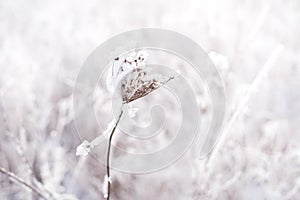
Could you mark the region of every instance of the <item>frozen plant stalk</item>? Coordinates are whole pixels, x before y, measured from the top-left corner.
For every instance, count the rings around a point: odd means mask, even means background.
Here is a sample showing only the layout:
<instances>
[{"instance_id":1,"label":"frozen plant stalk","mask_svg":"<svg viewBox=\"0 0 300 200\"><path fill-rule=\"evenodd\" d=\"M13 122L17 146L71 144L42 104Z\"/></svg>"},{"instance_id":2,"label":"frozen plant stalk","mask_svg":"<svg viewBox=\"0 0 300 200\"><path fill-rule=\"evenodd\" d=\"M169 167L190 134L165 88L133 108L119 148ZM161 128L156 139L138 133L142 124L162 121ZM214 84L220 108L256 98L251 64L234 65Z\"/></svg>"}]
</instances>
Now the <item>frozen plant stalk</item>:
<instances>
[{"instance_id":1,"label":"frozen plant stalk","mask_svg":"<svg viewBox=\"0 0 300 200\"><path fill-rule=\"evenodd\" d=\"M145 62L147 58L148 54L144 51L138 51L137 53L135 52L130 53L125 56L121 57L117 57L109 68L107 79L107 88L112 96L117 87L120 83L121 89L121 94L123 105L143 97L155 90L166 83L175 78L172 76L165 76L161 74L155 73L151 73L151 68L146 66ZM112 140L113 135L123 113L122 107L120 114L116 121L113 120L103 134L108 138L107 157L107 173L104 178L103 187L103 194L104 198L109 199L110 195L110 186L112 182L110 174L110 169L109 165L110 159L110 152ZM93 148L98 145L100 141L100 136L89 142L85 140L77 147L76 154L78 156L84 156L88 154L91 150ZM129 110L129 116L134 116L137 111L136 107Z\"/></svg>"},{"instance_id":2,"label":"frozen plant stalk","mask_svg":"<svg viewBox=\"0 0 300 200\"><path fill-rule=\"evenodd\" d=\"M104 198L105 198L107 199L109 195L108 189L109 191L109 185L111 182L111 177L109 177L106 175L105 174L102 188Z\"/></svg>"}]
</instances>

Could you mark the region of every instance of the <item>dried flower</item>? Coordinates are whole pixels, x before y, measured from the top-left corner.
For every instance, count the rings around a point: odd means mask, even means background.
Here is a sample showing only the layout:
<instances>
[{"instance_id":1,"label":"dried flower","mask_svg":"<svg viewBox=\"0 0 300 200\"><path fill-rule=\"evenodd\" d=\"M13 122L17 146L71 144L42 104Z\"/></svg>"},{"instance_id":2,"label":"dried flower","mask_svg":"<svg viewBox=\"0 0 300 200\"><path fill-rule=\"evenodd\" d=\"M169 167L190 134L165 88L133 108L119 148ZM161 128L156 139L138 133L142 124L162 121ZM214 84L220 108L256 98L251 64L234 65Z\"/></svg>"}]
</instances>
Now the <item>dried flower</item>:
<instances>
[{"instance_id":1,"label":"dried flower","mask_svg":"<svg viewBox=\"0 0 300 200\"><path fill-rule=\"evenodd\" d=\"M135 100L143 97L165 84L170 80L174 78L173 76L168 77L161 74L156 73L152 73L150 67L146 67L145 62L148 55L147 53L143 51L136 52L138 53L133 52L129 54L125 57L117 57L114 61L112 65L109 69L107 80L107 88L112 95L117 86L121 86L121 93L123 104L127 104ZM103 134L108 137L108 132L112 132L111 133L108 138L107 156L107 175L105 175L103 185L103 192L104 198L109 199L110 193L110 186L111 182L110 173L109 160L110 154L110 150L112 139L113 134L117 126L123 112L122 109L117 121L111 123ZM83 155L88 155L91 149L100 143L98 142L102 139L100 135L99 137L95 138L92 142L84 141L77 148L76 155L82 156ZM130 118L135 117L135 114L138 110L138 108L133 108L130 104L128 112Z\"/></svg>"},{"instance_id":2,"label":"dried flower","mask_svg":"<svg viewBox=\"0 0 300 200\"><path fill-rule=\"evenodd\" d=\"M107 78L107 88L111 94L113 93L118 84L121 84L121 90L122 100L124 104L129 103L135 100L143 97L150 93L174 78L173 76L168 77L161 74L156 73L152 73L150 67L146 67L145 62L148 56L148 54L144 51L138 51L137 53L133 52L128 54L124 57L117 57L114 61L109 69L109 72ZM101 135L90 142L85 140L77 147L76 151L76 155L81 156L88 155L92 148L93 148L99 144L101 140ZM104 135L107 139L110 133L115 123L116 122L112 121L104 132ZM132 108L128 110L128 115L132 118L138 110L137 108Z\"/></svg>"},{"instance_id":3,"label":"dried flower","mask_svg":"<svg viewBox=\"0 0 300 200\"><path fill-rule=\"evenodd\" d=\"M145 96L156 89L165 84L170 80L175 77L167 77L161 74L155 73L151 73L151 67L146 67L145 62L148 56L147 52L140 51L136 53L135 52L128 54L126 58L117 58L110 69L110 72L107 79L107 87L110 92L113 93L118 84L121 82L121 90L123 103L128 103Z\"/></svg>"},{"instance_id":4,"label":"dried flower","mask_svg":"<svg viewBox=\"0 0 300 200\"><path fill-rule=\"evenodd\" d=\"M153 73L149 73L151 72L151 68L149 67L138 67L134 69L133 68L132 72L125 77L121 84L121 89L123 101L123 103L129 103L135 100L143 97L165 84L170 80L174 78L172 77L166 77L160 74Z\"/></svg>"},{"instance_id":5,"label":"dried flower","mask_svg":"<svg viewBox=\"0 0 300 200\"><path fill-rule=\"evenodd\" d=\"M107 78L107 87L111 94L112 93L118 84L127 74L131 73L134 69L139 68L145 66L145 61L147 57L147 53L143 51L139 51L138 53L133 52L126 55L128 56L124 57L117 57L114 61L112 65L109 69L109 72Z\"/></svg>"}]
</instances>

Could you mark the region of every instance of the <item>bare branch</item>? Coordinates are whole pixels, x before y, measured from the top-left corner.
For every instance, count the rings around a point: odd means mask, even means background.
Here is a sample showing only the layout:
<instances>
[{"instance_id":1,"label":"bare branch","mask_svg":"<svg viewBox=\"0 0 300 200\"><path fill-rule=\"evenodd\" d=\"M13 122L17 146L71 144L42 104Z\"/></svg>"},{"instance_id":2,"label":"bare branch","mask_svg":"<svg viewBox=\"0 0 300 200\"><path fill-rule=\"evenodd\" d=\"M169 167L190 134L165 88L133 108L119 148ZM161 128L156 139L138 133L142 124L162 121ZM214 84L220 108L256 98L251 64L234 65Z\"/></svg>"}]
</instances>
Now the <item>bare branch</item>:
<instances>
[{"instance_id":1,"label":"bare branch","mask_svg":"<svg viewBox=\"0 0 300 200\"><path fill-rule=\"evenodd\" d=\"M42 198L46 200L51 200L46 196L37 188L28 183L24 180L13 173L9 171L8 171L5 169L0 167L0 173L7 175L9 178L15 182L20 184L26 187L32 191L34 193Z\"/></svg>"}]
</instances>

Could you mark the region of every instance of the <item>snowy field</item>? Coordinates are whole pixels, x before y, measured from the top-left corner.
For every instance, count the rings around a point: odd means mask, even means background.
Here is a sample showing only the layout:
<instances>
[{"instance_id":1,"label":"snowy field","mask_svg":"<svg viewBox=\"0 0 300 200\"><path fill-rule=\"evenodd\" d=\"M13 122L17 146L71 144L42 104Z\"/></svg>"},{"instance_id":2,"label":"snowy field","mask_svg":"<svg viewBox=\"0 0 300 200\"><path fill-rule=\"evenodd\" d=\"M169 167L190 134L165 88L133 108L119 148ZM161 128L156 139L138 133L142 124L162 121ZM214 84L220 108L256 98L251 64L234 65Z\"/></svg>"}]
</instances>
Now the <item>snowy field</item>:
<instances>
[{"instance_id":1,"label":"snowy field","mask_svg":"<svg viewBox=\"0 0 300 200\"><path fill-rule=\"evenodd\" d=\"M126 31L147 27L169 29L186 35L203 47L212 59L220 73L225 86L227 119L225 131L212 154L203 159L198 159L200 141L198 141L173 165L153 173L139 174L130 174L112 170L112 184L111 199L160 200L178 199L263 200L300 200L300 44L300 0L246 0L176 1L102 0L73 1L0 0L0 173L0 200L50 199L65 200L103 200L102 185L106 167L91 156L81 157L76 156L76 148L81 142L76 130L73 118L73 88L81 66L92 51L103 42L113 36ZM104 129L112 118L107 96L100 94L97 110L102 130L92 127L87 128L87 137L94 138ZM150 146L143 143L138 144L116 137L115 143L131 151L150 151L168 143L168 136L152 142ZM211 107L204 91L199 96L204 122L208 120ZM202 123L201 131L207 129L208 124Z\"/></svg>"}]
</instances>

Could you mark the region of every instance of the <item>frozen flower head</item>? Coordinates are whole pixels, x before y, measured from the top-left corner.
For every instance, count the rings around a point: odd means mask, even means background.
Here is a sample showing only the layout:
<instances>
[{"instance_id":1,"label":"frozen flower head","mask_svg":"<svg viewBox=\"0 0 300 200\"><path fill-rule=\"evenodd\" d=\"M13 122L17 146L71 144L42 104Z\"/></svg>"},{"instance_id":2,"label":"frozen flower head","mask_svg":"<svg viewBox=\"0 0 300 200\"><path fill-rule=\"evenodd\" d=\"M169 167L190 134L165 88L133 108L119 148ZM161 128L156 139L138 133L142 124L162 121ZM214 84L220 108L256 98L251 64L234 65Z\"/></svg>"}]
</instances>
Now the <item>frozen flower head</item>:
<instances>
[{"instance_id":1,"label":"frozen flower head","mask_svg":"<svg viewBox=\"0 0 300 200\"><path fill-rule=\"evenodd\" d=\"M167 77L160 74L155 73L151 73L151 67L146 67L145 62L147 58L148 54L144 51L140 51L136 53L134 52L122 58L116 58L112 65L112 67L110 68L107 80L107 87L110 92L113 93L118 84L121 84L121 92L123 103L129 103L135 100L145 96L156 89L165 84L174 77Z\"/></svg>"},{"instance_id":2,"label":"frozen flower head","mask_svg":"<svg viewBox=\"0 0 300 200\"><path fill-rule=\"evenodd\" d=\"M146 67L145 61L146 61L148 54L144 51L139 51L130 53L125 56L115 58L109 70L107 80L107 88L112 95L118 85L121 89L121 93L123 104L127 104L135 100L145 96L156 89L165 84L170 80L174 78L173 76L165 76L161 74L157 73L152 73L150 67ZM90 142L85 140L77 147L76 152L76 156L83 156L87 155L93 148L99 144L101 140L101 135ZM116 121L112 121L103 134L106 137L108 137ZM136 108L129 108L129 116L134 117L138 109Z\"/></svg>"},{"instance_id":3,"label":"frozen flower head","mask_svg":"<svg viewBox=\"0 0 300 200\"><path fill-rule=\"evenodd\" d=\"M145 96L156 89L168 82L170 80L174 78L172 77L166 77L160 74L150 74L151 68L145 67L147 68L137 68L133 70L130 74L126 76L124 80L122 80L121 87L122 96L123 100L123 103L128 103Z\"/></svg>"}]
</instances>

